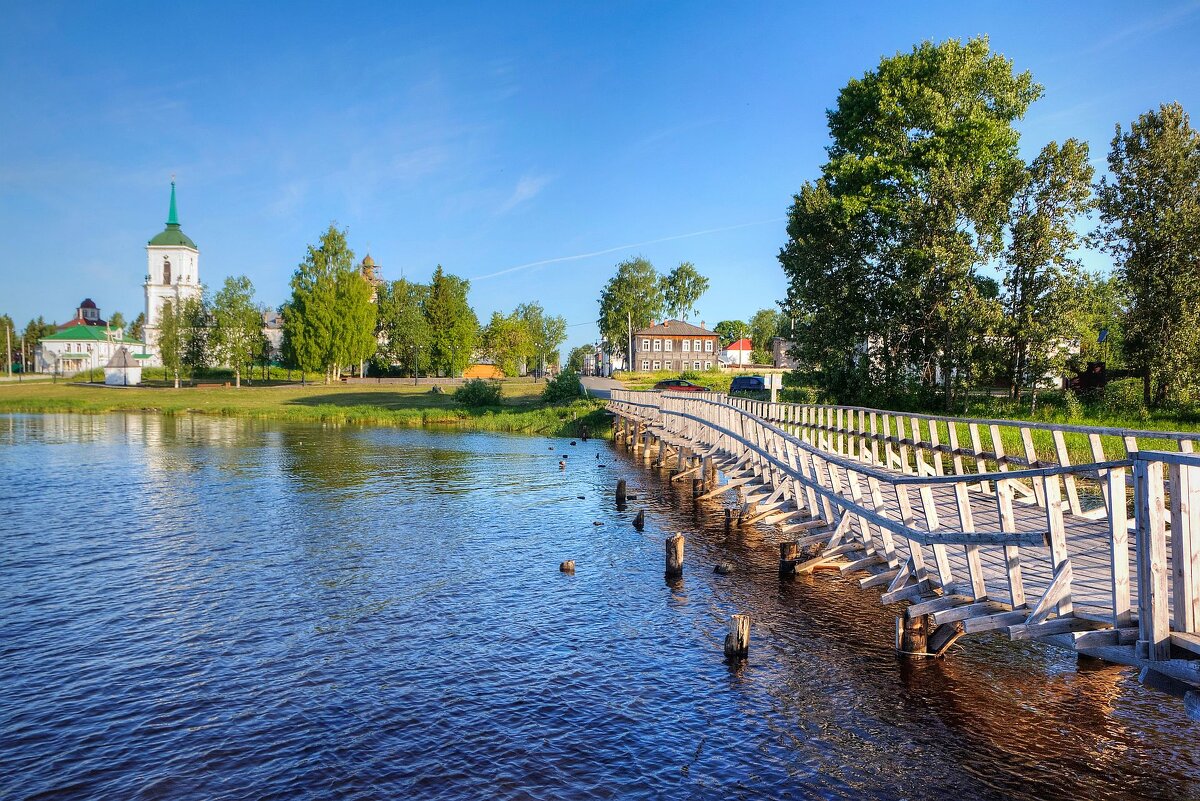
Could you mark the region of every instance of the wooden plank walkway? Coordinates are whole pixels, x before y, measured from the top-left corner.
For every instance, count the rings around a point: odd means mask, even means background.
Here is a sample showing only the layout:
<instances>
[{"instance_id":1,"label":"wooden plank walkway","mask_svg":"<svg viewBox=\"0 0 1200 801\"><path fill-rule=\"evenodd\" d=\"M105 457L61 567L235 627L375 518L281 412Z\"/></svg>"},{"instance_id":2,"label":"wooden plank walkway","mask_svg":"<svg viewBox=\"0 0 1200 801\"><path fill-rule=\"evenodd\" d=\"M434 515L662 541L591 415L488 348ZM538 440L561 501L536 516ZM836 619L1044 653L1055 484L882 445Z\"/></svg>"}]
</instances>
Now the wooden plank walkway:
<instances>
[{"instance_id":1,"label":"wooden plank walkway","mask_svg":"<svg viewBox=\"0 0 1200 801\"><path fill-rule=\"evenodd\" d=\"M614 391L608 407L615 413L616 440L659 466L675 466L676 478L699 477L701 500L737 491L739 524L771 523L780 536L781 572L833 569L858 576L862 587L879 587L883 603L907 603L897 621L897 647L902 651L941 656L962 636L990 630L1003 630L1015 639L1040 639L1119 663L1146 666L1200 687L1200 455L1192 454L1194 435L931 417L857 408L771 404L716 395ZM1178 452L1144 450L1146 442L1177 444ZM1120 459L1106 459L1105 449L1124 449ZM1071 450L1092 459L1071 465Z\"/></svg>"}]
</instances>

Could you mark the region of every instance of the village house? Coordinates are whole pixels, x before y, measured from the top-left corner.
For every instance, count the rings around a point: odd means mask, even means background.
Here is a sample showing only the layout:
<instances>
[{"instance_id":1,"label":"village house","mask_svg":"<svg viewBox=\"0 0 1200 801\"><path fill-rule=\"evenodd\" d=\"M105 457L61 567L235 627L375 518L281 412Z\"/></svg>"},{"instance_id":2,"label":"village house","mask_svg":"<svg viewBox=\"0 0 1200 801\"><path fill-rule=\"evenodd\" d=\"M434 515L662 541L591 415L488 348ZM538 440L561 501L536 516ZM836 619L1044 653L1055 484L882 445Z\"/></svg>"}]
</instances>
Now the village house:
<instances>
[{"instance_id":1,"label":"village house","mask_svg":"<svg viewBox=\"0 0 1200 801\"><path fill-rule=\"evenodd\" d=\"M720 360L723 365L733 367L749 366L753 364L753 348L752 341L748 338L742 338L731 343L720 351Z\"/></svg>"},{"instance_id":2,"label":"village house","mask_svg":"<svg viewBox=\"0 0 1200 801\"><path fill-rule=\"evenodd\" d=\"M53 333L40 339L34 354L34 371L68 375L84 370L104 367L122 346L130 346L134 353L134 357L144 361L147 357L141 342L125 337L123 330L110 328L100 316L100 310L89 297L80 304L73 319Z\"/></svg>"},{"instance_id":3,"label":"village house","mask_svg":"<svg viewBox=\"0 0 1200 801\"><path fill-rule=\"evenodd\" d=\"M660 371L712 370L716 364L718 348L718 336L701 325L697 326L676 320L668 320L637 331L633 336L635 356L633 361L635 369L642 372Z\"/></svg>"}]
</instances>

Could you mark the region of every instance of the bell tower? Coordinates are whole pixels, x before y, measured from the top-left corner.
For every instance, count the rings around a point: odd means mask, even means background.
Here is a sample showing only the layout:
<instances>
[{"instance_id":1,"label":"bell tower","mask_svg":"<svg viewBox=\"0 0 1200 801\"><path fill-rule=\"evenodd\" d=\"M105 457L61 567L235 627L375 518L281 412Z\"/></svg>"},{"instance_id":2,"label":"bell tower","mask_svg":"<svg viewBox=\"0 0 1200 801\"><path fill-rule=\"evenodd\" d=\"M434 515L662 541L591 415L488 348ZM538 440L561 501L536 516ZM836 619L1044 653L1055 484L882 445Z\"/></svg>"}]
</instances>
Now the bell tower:
<instances>
[{"instance_id":1,"label":"bell tower","mask_svg":"<svg viewBox=\"0 0 1200 801\"><path fill-rule=\"evenodd\" d=\"M154 346L164 304L169 301L177 307L182 301L192 297L200 297L203 291L198 272L199 251L196 245L182 230L178 219L175 181L172 175L168 220L164 230L149 241L146 247L147 255L147 267L145 279L145 328L147 345Z\"/></svg>"}]
</instances>

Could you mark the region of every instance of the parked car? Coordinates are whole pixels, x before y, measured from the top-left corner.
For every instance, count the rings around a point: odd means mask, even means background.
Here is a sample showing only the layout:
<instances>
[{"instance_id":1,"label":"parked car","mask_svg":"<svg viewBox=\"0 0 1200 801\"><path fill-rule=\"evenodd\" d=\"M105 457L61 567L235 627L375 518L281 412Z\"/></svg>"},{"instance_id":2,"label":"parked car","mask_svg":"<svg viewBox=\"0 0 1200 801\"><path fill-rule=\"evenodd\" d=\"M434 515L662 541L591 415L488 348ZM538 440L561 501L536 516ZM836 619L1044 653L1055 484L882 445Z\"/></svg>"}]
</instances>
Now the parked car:
<instances>
[{"instance_id":1,"label":"parked car","mask_svg":"<svg viewBox=\"0 0 1200 801\"><path fill-rule=\"evenodd\" d=\"M729 392L732 394L739 392L758 392L766 390L765 380L760 376L737 376L732 379Z\"/></svg>"},{"instance_id":2,"label":"parked car","mask_svg":"<svg viewBox=\"0 0 1200 801\"><path fill-rule=\"evenodd\" d=\"M658 382L654 386L655 390L663 391L684 392L703 392L708 391L708 388L683 379L669 379Z\"/></svg>"}]
</instances>

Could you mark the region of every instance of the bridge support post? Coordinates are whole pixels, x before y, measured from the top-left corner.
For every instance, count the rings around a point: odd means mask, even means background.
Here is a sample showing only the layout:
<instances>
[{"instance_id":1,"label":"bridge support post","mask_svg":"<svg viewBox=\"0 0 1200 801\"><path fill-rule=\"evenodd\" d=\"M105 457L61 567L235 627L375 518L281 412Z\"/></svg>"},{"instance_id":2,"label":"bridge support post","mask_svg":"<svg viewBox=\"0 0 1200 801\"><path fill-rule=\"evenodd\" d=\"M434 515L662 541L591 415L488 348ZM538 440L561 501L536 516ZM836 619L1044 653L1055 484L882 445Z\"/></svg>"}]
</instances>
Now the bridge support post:
<instances>
[{"instance_id":1,"label":"bridge support post","mask_svg":"<svg viewBox=\"0 0 1200 801\"><path fill-rule=\"evenodd\" d=\"M897 619L897 649L901 654L915 656L928 654L929 625L930 621L928 615L920 615L910 618L906 611L904 615Z\"/></svg>"},{"instance_id":2,"label":"bridge support post","mask_svg":"<svg viewBox=\"0 0 1200 801\"><path fill-rule=\"evenodd\" d=\"M789 577L796 575L796 566L799 560L799 543L795 542L779 542L779 549L780 553L779 560L779 572L781 577Z\"/></svg>"}]
</instances>

